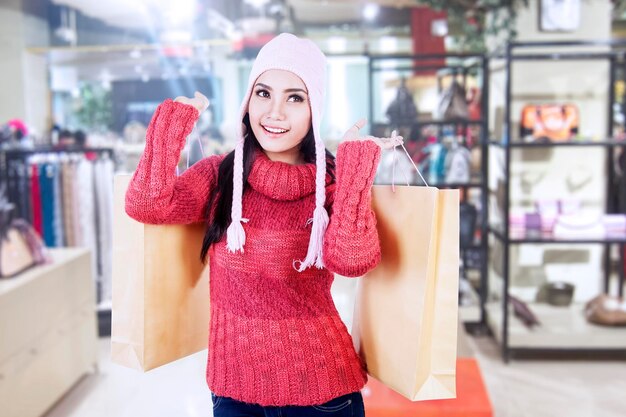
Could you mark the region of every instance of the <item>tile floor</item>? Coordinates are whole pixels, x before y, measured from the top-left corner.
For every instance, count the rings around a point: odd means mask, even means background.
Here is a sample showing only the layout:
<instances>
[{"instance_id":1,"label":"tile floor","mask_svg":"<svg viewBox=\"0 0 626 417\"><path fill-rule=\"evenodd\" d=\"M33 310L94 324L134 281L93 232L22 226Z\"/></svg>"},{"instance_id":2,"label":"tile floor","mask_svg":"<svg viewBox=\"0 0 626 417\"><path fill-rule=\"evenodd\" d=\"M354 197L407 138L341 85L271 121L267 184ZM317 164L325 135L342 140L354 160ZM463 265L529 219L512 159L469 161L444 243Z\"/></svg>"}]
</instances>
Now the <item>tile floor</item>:
<instances>
[{"instance_id":1,"label":"tile floor","mask_svg":"<svg viewBox=\"0 0 626 417\"><path fill-rule=\"evenodd\" d=\"M494 409L494 415L498 417L553 417L557 416L578 417L617 417L626 415L626 362L517 360L505 365L500 358L498 348L493 339L486 337L467 337L467 345L479 362ZM109 358L109 338L100 339L100 362L98 372L84 378L44 417L151 417L195 416L212 417L210 394L204 382L206 350L194 355L144 374L112 364ZM333 287L333 295L340 313L347 324L351 322L351 299L354 288L354 281L338 279Z\"/></svg>"}]
</instances>

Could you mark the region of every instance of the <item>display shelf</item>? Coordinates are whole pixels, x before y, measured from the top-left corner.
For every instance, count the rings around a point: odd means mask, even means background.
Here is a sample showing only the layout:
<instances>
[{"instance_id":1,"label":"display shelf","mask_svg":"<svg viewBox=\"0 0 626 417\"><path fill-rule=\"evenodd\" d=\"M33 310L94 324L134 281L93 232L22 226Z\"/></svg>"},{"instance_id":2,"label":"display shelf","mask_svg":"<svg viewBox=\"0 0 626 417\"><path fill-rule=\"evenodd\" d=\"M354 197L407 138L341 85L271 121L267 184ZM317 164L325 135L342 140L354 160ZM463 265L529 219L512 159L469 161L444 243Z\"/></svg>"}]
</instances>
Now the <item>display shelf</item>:
<instances>
[{"instance_id":1,"label":"display shelf","mask_svg":"<svg viewBox=\"0 0 626 417\"><path fill-rule=\"evenodd\" d=\"M44 415L47 410L64 395L86 374L92 373L97 367L98 357L98 341L96 332L95 291L90 251L82 248L54 248L49 251L52 263L34 267L14 277L0 280L0 365L0 414L4 417L36 417Z\"/></svg>"},{"instance_id":2,"label":"display shelf","mask_svg":"<svg viewBox=\"0 0 626 417\"><path fill-rule=\"evenodd\" d=\"M434 187L442 189L457 189L478 188L482 188L483 184L479 182L455 183L434 183L427 180L428 186ZM395 185L398 186L406 185L406 180L402 174L396 173L396 180ZM376 182L376 185L391 185L391 182L387 181L383 181L379 182ZM419 178L419 186L424 186L423 182Z\"/></svg>"},{"instance_id":3,"label":"display shelf","mask_svg":"<svg viewBox=\"0 0 626 417\"><path fill-rule=\"evenodd\" d=\"M53 271L57 269L60 265L72 262L88 253L89 255L89 250L84 248L49 248L48 253L50 258L50 262L32 267L19 274L19 279L9 278L0 280L0 296L3 296L24 286L29 285L33 281L40 278L40 276L49 274Z\"/></svg>"},{"instance_id":4,"label":"display shelf","mask_svg":"<svg viewBox=\"0 0 626 417\"><path fill-rule=\"evenodd\" d=\"M443 126L456 125L471 126L473 125L480 126L484 125L485 121L483 120L456 119L444 120L419 120L419 118L416 122L419 127L428 126ZM379 127L384 126L388 126L389 123L377 121L374 124Z\"/></svg>"},{"instance_id":5,"label":"display shelf","mask_svg":"<svg viewBox=\"0 0 626 417\"><path fill-rule=\"evenodd\" d=\"M595 325L586 321L584 314L584 304L576 303L566 307L557 307L542 303L527 303L528 306L542 324L529 329L513 314L512 308L509 309L508 328L509 326L508 343L509 348L566 349L570 350L581 349L626 349L626 327L614 327ZM487 322L499 344L503 343L501 330L503 325L502 302L491 302L486 304Z\"/></svg>"},{"instance_id":6,"label":"display shelf","mask_svg":"<svg viewBox=\"0 0 626 417\"><path fill-rule=\"evenodd\" d=\"M514 156L518 149L537 149L543 152L549 148L597 148L606 152L606 161L613 161L617 149L626 146L626 141L615 139L613 111L617 65L621 65L621 52L614 50L597 54L587 53L588 45L609 47L609 42L572 41L567 43L543 42L510 42L506 45L504 71L505 84L504 109L502 140L488 140L487 148L498 147L502 150L503 158L502 173L497 174L503 183L501 218L508 223L512 201L511 197L515 190L511 183L516 182L519 171L511 166L525 162ZM512 116L513 109L519 100L513 90L513 81L516 77L512 64L515 60L541 60L554 61L574 57L607 62L609 70L606 87L607 105L607 119L599 122L606 123L606 130L600 141L586 137L564 142L531 142L515 141L513 127L517 123ZM581 305L574 305L567 309L532 303L531 308L545 325L529 331L516 317L509 313L512 305L503 301L485 307L487 321L501 345L503 360L508 361L512 354L539 355L543 352L575 352L581 354L603 351L626 351L626 333L591 325L583 318ZM605 236L570 238L559 238L544 235L539 231L520 236L518 232L504 223L495 226L489 218L488 234L495 238L488 241L502 243L502 294L509 294L511 275L511 245L530 244L551 244L572 245L599 244L604 246L604 291L609 292L610 258L609 254L610 244L626 244L626 236ZM557 47L579 47L572 53L521 55L514 53L520 48L544 48ZM615 168L613 163L607 163L604 181L607 191L614 181ZM604 205L608 213L614 210L614 203L607 197ZM493 182L493 178L488 176L488 181ZM626 46L626 42L620 42L621 46Z\"/></svg>"},{"instance_id":7,"label":"display shelf","mask_svg":"<svg viewBox=\"0 0 626 417\"><path fill-rule=\"evenodd\" d=\"M457 183L430 183L429 181L428 185L431 186L439 188L447 188L445 189L454 188L481 188L483 187L483 183L479 182Z\"/></svg>"},{"instance_id":8,"label":"display shelf","mask_svg":"<svg viewBox=\"0 0 626 417\"><path fill-rule=\"evenodd\" d=\"M598 238L562 239L549 236L534 236L534 235L522 237L518 237L518 236L506 238L503 232L498 230L493 226L489 226L489 232L504 243L515 244L552 244L556 243L571 244L626 244L626 235L621 236Z\"/></svg>"},{"instance_id":9,"label":"display shelf","mask_svg":"<svg viewBox=\"0 0 626 417\"><path fill-rule=\"evenodd\" d=\"M516 142L504 143L500 141L490 140L488 144L503 148L507 147L514 148L542 148L565 147L615 147L626 146L626 141L622 140L606 140L598 141L586 140L578 141L578 140L559 142Z\"/></svg>"},{"instance_id":10,"label":"display shelf","mask_svg":"<svg viewBox=\"0 0 626 417\"><path fill-rule=\"evenodd\" d=\"M120 150L128 154L141 154L144 152L145 148L145 143L124 143L118 146L118 150Z\"/></svg>"},{"instance_id":11,"label":"display shelf","mask_svg":"<svg viewBox=\"0 0 626 417\"><path fill-rule=\"evenodd\" d=\"M0 149L1 152L11 156L18 156L35 154L40 153L74 153L78 152L83 153L93 152L98 153L113 153L115 148L109 147L69 147L47 146L36 146L38 147L26 148L12 148Z\"/></svg>"},{"instance_id":12,"label":"display shelf","mask_svg":"<svg viewBox=\"0 0 626 417\"><path fill-rule=\"evenodd\" d=\"M418 120L417 122L418 126L437 126L458 125L475 125L480 126L484 124L484 120L479 120L457 119L450 120Z\"/></svg>"},{"instance_id":13,"label":"display shelf","mask_svg":"<svg viewBox=\"0 0 626 417\"><path fill-rule=\"evenodd\" d=\"M478 293L472 288L469 297L470 302L466 305L459 305L459 317L462 322L476 323L481 321L481 314L480 297Z\"/></svg>"}]
</instances>

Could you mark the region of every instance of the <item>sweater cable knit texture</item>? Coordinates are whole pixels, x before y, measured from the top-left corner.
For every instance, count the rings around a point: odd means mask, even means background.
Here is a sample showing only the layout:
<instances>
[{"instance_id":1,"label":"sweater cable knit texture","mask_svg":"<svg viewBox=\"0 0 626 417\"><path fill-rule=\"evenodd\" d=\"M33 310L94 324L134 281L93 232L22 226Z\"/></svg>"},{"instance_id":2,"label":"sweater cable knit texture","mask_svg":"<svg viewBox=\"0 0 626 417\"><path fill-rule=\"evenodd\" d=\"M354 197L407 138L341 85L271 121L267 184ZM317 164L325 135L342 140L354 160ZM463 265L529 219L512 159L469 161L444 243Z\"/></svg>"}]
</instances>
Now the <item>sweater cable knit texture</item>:
<instances>
[{"instance_id":1,"label":"sweater cable knit texture","mask_svg":"<svg viewBox=\"0 0 626 417\"><path fill-rule=\"evenodd\" d=\"M297 273L292 262L306 255L311 225L307 223L315 206L316 164L294 165L270 161L263 152L257 152L243 199L243 217L250 220L245 225L247 240L245 253L232 253L227 250L225 237L209 249L211 312L206 378L210 390L215 394L265 406L310 405L322 404L336 397L360 390L367 381L366 369L354 349L351 338L334 305L330 290L335 273L356 278L375 267L381 257L375 217L371 209L371 188L380 156L380 147L371 141L341 143L337 153L336 183L326 177L326 208L330 214L330 221L324 239L324 269L313 268ZM215 187L222 156L206 157L176 178L175 168L186 138L199 115L193 107L168 100L159 106L148 129L145 150L126 194L126 212L140 222L155 224L182 224L212 220L204 218L210 194Z\"/></svg>"}]
</instances>

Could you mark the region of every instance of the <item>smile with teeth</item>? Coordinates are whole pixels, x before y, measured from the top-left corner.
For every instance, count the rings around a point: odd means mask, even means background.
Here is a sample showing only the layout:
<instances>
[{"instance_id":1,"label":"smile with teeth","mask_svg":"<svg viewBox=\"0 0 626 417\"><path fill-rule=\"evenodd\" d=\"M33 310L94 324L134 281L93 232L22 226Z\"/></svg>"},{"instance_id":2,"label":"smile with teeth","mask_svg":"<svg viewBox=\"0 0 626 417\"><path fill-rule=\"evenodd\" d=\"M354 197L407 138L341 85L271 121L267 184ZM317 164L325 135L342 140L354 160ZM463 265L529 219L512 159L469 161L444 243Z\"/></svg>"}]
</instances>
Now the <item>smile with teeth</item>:
<instances>
[{"instance_id":1,"label":"smile with teeth","mask_svg":"<svg viewBox=\"0 0 626 417\"><path fill-rule=\"evenodd\" d=\"M262 126L263 128L270 133L277 134L281 134L286 132L289 130L285 129L275 128L263 125Z\"/></svg>"}]
</instances>

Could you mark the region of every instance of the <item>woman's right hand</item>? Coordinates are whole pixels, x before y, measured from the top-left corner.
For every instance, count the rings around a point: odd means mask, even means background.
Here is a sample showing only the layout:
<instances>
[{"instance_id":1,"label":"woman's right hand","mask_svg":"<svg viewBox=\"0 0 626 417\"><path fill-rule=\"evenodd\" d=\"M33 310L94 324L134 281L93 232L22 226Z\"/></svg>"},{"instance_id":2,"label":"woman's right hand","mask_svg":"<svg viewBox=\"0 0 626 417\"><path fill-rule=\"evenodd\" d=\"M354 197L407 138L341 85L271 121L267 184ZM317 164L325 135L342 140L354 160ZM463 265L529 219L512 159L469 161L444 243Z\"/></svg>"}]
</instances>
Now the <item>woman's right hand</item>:
<instances>
[{"instance_id":1,"label":"woman's right hand","mask_svg":"<svg viewBox=\"0 0 626 417\"><path fill-rule=\"evenodd\" d=\"M183 96L176 97L175 102L178 102L192 106L198 110L199 114L203 113L207 108L209 104L208 98L202 94L200 92L196 91L193 98L190 98Z\"/></svg>"}]
</instances>

